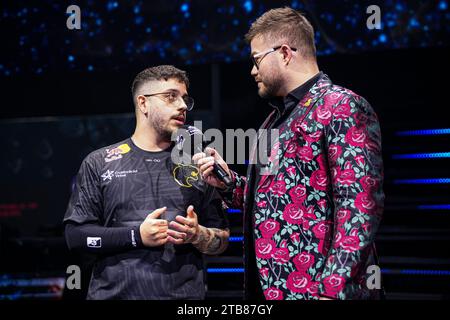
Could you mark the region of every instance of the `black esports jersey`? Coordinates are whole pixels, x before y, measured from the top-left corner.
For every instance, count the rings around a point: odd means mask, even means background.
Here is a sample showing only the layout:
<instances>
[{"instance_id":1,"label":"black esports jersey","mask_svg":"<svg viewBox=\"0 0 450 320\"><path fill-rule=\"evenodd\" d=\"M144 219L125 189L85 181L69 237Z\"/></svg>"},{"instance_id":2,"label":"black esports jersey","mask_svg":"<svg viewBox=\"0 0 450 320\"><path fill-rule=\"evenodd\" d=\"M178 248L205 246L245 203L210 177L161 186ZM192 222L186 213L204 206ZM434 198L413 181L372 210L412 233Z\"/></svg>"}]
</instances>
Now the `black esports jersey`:
<instances>
[{"instance_id":1,"label":"black esports jersey","mask_svg":"<svg viewBox=\"0 0 450 320\"><path fill-rule=\"evenodd\" d=\"M202 254L190 244L180 245L167 244L159 247L144 247L140 238L139 226L151 212L166 205L167 211L161 218L173 220L176 215L186 216L186 210L189 205L193 205L200 224L206 227L224 229L229 226L223 210L222 201L216 190L203 182L196 167L189 164L174 163L171 158L173 146L161 152L151 152L140 149L129 139L95 151L85 158L78 173L76 186L70 200L64 219L66 240L70 248L98 254L93 269L87 299L204 299L205 291Z\"/></svg>"}]
</instances>

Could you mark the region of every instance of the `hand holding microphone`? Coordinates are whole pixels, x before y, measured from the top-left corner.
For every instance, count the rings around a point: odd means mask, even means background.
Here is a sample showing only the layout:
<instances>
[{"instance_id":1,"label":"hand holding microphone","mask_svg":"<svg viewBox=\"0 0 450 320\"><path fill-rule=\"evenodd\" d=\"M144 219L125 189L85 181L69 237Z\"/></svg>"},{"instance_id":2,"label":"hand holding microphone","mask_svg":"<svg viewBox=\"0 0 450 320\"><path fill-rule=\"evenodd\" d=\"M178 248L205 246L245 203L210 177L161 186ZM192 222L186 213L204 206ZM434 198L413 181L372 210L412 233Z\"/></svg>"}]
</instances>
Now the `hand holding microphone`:
<instances>
[{"instance_id":1,"label":"hand holding microphone","mask_svg":"<svg viewBox=\"0 0 450 320\"><path fill-rule=\"evenodd\" d=\"M177 143L181 151L187 146L188 151L194 150L195 155L191 158L197 165L204 181L212 186L224 189L231 187L233 183L230 171L227 165L221 156L217 152L215 149L208 147L204 148L205 144L203 134L197 127L184 125L181 129L183 133L188 135L189 139L186 140L185 136L178 131Z\"/></svg>"},{"instance_id":2,"label":"hand holding microphone","mask_svg":"<svg viewBox=\"0 0 450 320\"><path fill-rule=\"evenodd\" d=\"M202 176L205 182L213 186L218 188L225 189L232 184L231 174L230 170L227 165L223 159L216 150L208 147L203 152L195 154L192 159L197 165Z\"/></svg>"}]
</instances>

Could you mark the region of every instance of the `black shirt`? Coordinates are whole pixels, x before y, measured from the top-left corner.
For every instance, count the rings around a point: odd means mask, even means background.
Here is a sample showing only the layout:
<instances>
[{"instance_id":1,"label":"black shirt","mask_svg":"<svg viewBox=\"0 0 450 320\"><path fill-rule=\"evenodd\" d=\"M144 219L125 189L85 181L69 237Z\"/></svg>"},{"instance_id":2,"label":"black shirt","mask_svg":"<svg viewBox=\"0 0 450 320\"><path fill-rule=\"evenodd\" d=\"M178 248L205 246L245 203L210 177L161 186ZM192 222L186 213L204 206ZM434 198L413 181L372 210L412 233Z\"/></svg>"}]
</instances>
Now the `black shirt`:
<instances>
[{"instance_id":1,"label":"black shirt","mask_svg":"<svg viewBox=\"0 0 450 320\"><path fill-rule=\"evenodd\" d=\"M173 163L171 156L173 145L164 151L156 152L145 151L137 147L130 138L114 145L94 151L85 158L78 173L76 187L71 197L64 220L66 227L66 237L69 247L99 254L93 269L87 299L203 299L205 294L202 254L190 244L178 245L167 244L163 246L150 248L144 247L140 238L139 226L153 210L165 206L167 210L163 219L172 220L177 215L186 215L186 208L192 204L202 226L224 229L228 227L220 198L215 189L202 182L195 166Z\"/></svg>"},{"instance_id":2,"label":"black shirt","mask_svg":"<svg viewBox=\"0 0 450 320\"><path fill-rule=\"evenodd\" d=\"M278 114L276 120L270 128L277 128L286 120L293 110L304 97L312 87L319 79L323 73L320 72L306 82L292 91L284 98L278 97L270 100L269 103L273 108L277 109Z\"/></svg>"}]
</instances>

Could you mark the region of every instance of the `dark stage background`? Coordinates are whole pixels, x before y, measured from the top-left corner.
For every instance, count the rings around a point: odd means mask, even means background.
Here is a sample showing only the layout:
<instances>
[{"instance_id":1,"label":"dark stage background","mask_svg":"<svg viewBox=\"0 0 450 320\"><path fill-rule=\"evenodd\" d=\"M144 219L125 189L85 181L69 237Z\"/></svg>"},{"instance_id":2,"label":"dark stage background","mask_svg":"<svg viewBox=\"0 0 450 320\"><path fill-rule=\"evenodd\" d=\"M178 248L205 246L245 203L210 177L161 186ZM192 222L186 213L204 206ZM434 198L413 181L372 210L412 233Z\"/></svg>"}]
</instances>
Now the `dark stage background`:
<instances>
[{"instance_id":1,"label":"dark stage background","mask_svg":"<svg viewBox=\"0 0 450 320\"><path fill-rule=\"evenodd\" d=\"M196 99L195 109L188 116L188 122L203 120L203 129L258 128L271 109L258 95L250 73L249 50L242 38L250 23L267 9L288 5L303 10L316 29L319 67L336 83L349 88L367 99L378 114L382 128L385 175L386 210L376 239L387 299L424 299L441 300L450 298L450 119L448 114L449 30L450 15L447 1L199 1L11 1L3 3L0 13L2 44L0 63L1 104L0 137L0 163L2 170L0 181L0 299L83 299L92 258L70 255L64 242L61 224L76 173L82 160L89 152L129 137L134 130L134 117L130 91L131 82L136 74L146 67L161 64L173 64L188 71L191 82L190 95ZM241 298L243 281L242 266L242 214L236 210L230 210L228 216L232 225L232 240L225 254L207 259L208 299ZM83 290L63 290L67 265L78 264L83 268ZM72 4L80 5L82 30L66 29L66 7ZM373 4L381 6L382 30L368 30L366 7ZM245 174L245 165L233 165L233 169Z\"/></svg>"}]
</instances>

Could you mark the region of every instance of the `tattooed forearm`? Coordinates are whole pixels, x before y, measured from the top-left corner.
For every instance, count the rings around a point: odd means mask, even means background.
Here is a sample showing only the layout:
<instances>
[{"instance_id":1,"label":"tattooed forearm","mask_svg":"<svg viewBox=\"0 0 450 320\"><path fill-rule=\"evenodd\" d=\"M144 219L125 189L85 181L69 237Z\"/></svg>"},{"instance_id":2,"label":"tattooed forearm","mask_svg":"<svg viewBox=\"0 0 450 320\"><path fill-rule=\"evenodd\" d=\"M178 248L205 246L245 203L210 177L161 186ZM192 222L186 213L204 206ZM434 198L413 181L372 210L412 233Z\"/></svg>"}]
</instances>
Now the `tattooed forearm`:
<instances>
[{"instance_id":1,"label":"tattooed forearm","mask_svg":"<svg viewBox=\"0 0 450 320\"><path fill-rule=\"evenodd\" d=\"M201 252L205 254L212 255L216 255L222 253L227 248L228 244L229 233L229 229L225 229L223 230L215 228L207 228L199 225L199 234L197 239L192 244Z\"/></svg>"}]
</instances>

